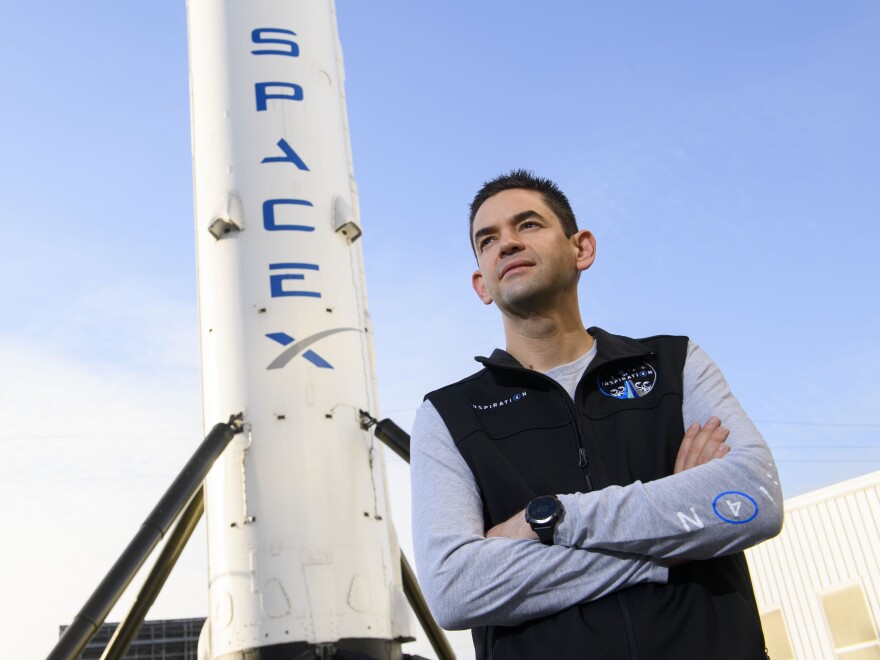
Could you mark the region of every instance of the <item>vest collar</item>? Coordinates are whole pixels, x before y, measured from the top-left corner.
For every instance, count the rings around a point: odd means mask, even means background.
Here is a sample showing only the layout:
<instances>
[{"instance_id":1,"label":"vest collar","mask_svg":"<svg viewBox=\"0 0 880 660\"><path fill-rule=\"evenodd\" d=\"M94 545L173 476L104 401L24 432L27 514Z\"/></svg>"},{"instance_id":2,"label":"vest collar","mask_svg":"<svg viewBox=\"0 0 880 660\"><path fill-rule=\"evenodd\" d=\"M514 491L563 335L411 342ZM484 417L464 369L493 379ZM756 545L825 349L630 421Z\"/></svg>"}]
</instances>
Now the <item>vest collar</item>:
<instances>
[{"instance_id":1,"label":"vest collar","mask_svg":"<svg viewBox=\"0 0 880 660\"><path fill-rule=\"evenodd\" d=\"M634 339L619 335L615 335L594 326L587 329L597 342L597 355L590 364L588 371L613 361L636 358L649 358L653 353L640 342ZM489 357L476 356L474 359L488 368L525 369L513 356L501 349L495 349Z\"/></svg>"}]
</instances>

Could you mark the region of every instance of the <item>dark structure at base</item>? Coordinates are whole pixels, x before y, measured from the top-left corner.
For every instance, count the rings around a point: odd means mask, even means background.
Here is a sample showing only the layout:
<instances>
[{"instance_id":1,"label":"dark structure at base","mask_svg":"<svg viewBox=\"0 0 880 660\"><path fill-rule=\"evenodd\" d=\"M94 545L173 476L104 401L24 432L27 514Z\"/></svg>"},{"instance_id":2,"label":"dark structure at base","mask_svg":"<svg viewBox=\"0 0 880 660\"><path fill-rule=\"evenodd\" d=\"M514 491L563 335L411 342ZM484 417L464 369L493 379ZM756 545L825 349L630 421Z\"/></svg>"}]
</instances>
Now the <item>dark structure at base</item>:
<instances>
[{"instance_id":1,"label":"dark structure at base","mask_svg":"<svg viewBox=\"0 0 880 660\"><path fill-rule=\"evenodd\" d=\"M125 655L126 660L197 660L197 649L199 637L205 618L189 618L168 620L144 621L137 636ZM94 635L79 657L83 660L99 660L119 623L104 623ZM63 633L67 626L61 626L59 631Z\"/></svg>"},{"instance_id":2,"label":"dark structure at base","mask_svg":"<svg viewBox=\"0 0 880 660\"><path fill-rule=\"evenodd\" d=\"M318 645L301 642L267 646L222 656L217 660L426 660L420 657L401 653L401 642L369 638L360 639L343 639L336 642Z\"/></svg>"},{"instance_id":3,"label":"dark structure at base","mask_svg":"<svg viewBox=\"0 0 880 660\"><path fill-rule=\"evenodd\" d=\"M316 645L301 642L269 646L223 656L217 660L425 660L421 657L402 653L400 642L368 638L340 640L336 643ZM198 640L205 618L145 621L125 655L125 660L197 660ZM112 622L103 624L90 641L79 658L83 660L99 660L119 623ZM61 626L59 631L63 633L67 626Z\"/></svg>"}]
</instances>

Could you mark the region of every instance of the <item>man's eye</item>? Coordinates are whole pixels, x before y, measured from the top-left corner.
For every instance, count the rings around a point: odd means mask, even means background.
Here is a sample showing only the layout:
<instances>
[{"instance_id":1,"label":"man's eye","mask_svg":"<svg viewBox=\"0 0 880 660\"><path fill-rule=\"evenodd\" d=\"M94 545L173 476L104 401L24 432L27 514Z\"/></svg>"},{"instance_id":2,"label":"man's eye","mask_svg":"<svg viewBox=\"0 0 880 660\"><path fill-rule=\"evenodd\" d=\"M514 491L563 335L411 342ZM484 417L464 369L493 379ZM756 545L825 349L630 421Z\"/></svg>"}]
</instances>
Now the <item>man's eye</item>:
<instances>
[{"instance_id":1,"label":"man's eye","mask_svg":"<svg viewBox=\"0 0 880 660\"><path fill-rule=\"evenodd\" d=\"M486 246L493 240L492 237L485 237L479 242L479 246L481 249Z\"/></svg>"}]
</instances>

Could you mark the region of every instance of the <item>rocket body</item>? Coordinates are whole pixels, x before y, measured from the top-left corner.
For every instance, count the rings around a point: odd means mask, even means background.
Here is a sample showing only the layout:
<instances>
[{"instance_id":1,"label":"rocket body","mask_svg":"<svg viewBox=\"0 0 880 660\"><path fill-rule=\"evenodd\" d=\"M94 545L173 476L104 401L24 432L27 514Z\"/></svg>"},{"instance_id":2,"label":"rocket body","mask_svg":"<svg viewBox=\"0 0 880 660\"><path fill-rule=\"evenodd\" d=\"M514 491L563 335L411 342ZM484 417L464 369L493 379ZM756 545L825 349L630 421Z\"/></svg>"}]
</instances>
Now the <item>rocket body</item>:
<instances>
[{"instance_id":1,"label":"rocket body","mask_svg":"<svg viewBox=\"0 0 880 660\"><path fill-rule=\"evenodd\" d=\"M399 642L410 637L408 607L402 590L397 542L391 523L382 450L360 423L359 410L377 412L371 334L364 283L357 202L348 135L342 63L332 0L297 2L271 0L188 0L192 129L204 424L207 428L239 411L244 413L245 432L238 435L210 473L205 485L209 567L209 658L263 657L254 653L328 645L361 650L375 657L399 657Z\"/></svg>"}]
</instances>

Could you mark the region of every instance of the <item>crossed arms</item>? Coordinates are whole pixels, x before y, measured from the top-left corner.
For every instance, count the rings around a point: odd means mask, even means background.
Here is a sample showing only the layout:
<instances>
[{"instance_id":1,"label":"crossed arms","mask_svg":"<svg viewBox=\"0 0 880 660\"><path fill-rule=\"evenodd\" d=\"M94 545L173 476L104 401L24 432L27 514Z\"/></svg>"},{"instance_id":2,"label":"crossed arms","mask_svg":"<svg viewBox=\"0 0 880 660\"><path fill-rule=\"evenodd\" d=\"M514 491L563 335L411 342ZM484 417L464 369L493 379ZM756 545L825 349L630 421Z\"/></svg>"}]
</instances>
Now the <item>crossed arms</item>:
<instances>
[{"instance_id":1,"label":"crossed arms","mask_svg":"<svg viewBox=\"0 0 880 660\"><path fill-rule=\"evenodd\" d=\"M725 443L730 431L722 426L718 417L711 417L703 427L696 421L689 427L684 436L677 455L673 473L677 474L698 465L703 465L716 458L721 458L729 452L729 446ZM525 509L503 522L494 526L486 532L486 538L501 537L513 539L540 540L525 519Z\"/></svg>"},{"instance_id":2,"label":"crossed arms","mask_svg":"<svg viewBox=\"0 0 880 660\"><path fill-rule=\"evenodd\" d=\"M435 409L427 401L418 411L413 430L412 455L413 522L416 562L425 595L441 627L455 629L486 625L515 625L642 582L666 583L669 563L733 553L776 534L781 526L782 496L768 447L731 393L719 370L703 351L691 342L685 367L683 414L695 453L679 457L674 475L656 481L609 488L590 493L558 494L566 511L551 547L521 537L502 527L485 534L480 495L472 475ZM715 414L729 431L725 444L713 421L693 433L692 423L701 424ZM703 462L723 446L724 460ZM745 494L756 504L749 510L750 501L732 493Z\"/></svg>"}]
</instances>

